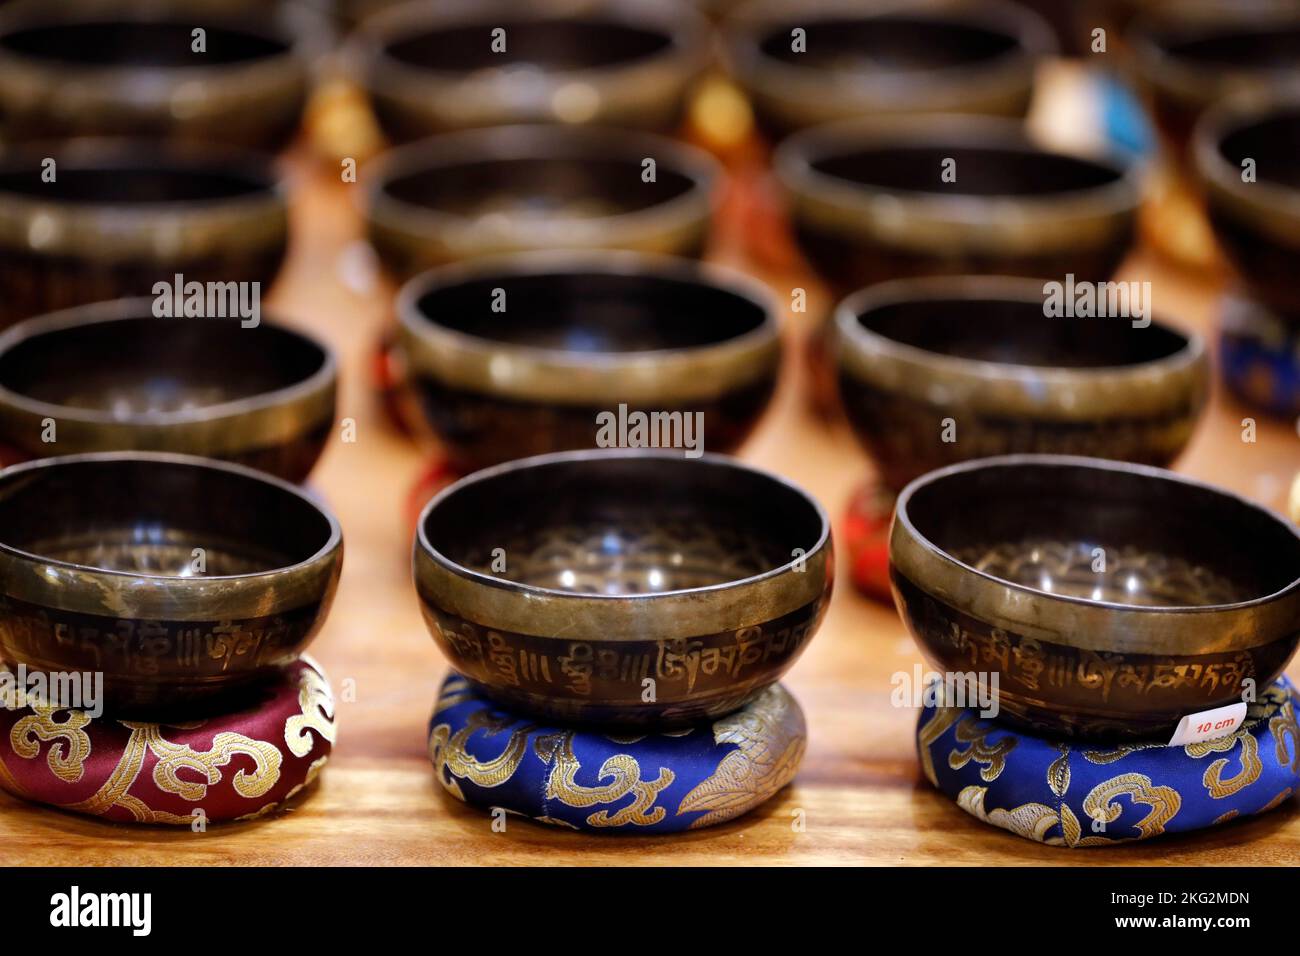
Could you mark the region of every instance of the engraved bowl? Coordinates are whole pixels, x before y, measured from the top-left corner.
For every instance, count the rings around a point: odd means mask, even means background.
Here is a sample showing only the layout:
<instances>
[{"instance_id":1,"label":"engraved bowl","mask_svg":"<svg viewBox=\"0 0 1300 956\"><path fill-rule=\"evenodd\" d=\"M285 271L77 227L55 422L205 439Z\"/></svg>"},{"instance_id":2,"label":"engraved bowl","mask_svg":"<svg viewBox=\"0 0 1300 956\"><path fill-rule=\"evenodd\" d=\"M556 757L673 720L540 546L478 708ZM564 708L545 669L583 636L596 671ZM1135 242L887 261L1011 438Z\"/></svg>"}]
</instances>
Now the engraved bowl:
<instances>
[{"instance_id":1,"label":"engraved bowl","mask_svg":"<svg viewBox=\"0 0 1300 956\"><path fill-rule=\"evenodd\" d=\"M53 674L102 673L105 710L152 719L222 704L294 661L316 635L332 602L342 563L342 535L337 519L294 485L242 466L185 456L113 452L40 459L0 471L0 655L7 663Z\"/></svg>"},{"instance_id":2,"label":"engraved bowl","mask_svg":"<svg viewBox=\"0 0 1300 956\"><path fill-rule=\"evenodd\" d=\"M555 719L638 727L683 725L733 712L779 679L813 637L828 604L834 575L829 519L813 498L781 478L720 455L688 460L677 451L576 451L530 458L478 472L454 484L431 500L420 517L414 550L414 578L426 623L444 655L471 683L509 708Z\"/></svg>"},{"instance_id":3,"label":"engraved bowl","mask_svg":"<svg viewBox=\"0 0 1300 956\"><path fill-rule=\"evenodd\" d=\"M1282 671L1300 643L1300 532L1285 519L1230 492L1157 468L1092 459L1045 455L1017 455L967 462L933 472L908 485L899 498L890 540L891 580L896 604L910 632L939 672L998 679L998 717L1050 735L1097 739L1167 739L1181 718L1260 694Z\"/></svg>"},{"instance_id":4,"label":"engraved bowl","mask_svg":"<svg viewBox=\"0 0 1300 956\"><path fill-rule=\"evenodd\" d=\"M305 480L323 449L334 421L338 369L331 349L308 335L263 318L246 328L240 318L154 317L152 299L125 299L80 307L22 322L0 335L0 461L14 461L86 452L124 450L176 452L237 462L295 482Z\"/></svg>"}]
</instances>

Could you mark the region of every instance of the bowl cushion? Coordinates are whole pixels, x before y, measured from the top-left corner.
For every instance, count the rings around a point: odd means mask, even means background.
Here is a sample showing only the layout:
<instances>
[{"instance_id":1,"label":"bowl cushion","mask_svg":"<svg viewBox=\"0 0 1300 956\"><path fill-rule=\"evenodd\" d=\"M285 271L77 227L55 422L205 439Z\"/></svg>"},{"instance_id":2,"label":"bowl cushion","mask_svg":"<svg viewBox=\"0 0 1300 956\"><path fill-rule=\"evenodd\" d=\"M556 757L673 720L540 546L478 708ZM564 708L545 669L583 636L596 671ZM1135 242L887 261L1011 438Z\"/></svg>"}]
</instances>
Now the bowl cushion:
<instances>
[{"instance_id":1,"label":"bowl cushion","mask_svg":"<svg viewBox=\"0 0 1300 956\"><path fill-rule=\"evenodd\" d=\"M210 822L257 817L271 811L313 781L330 754L335 737L334 700L327 678L316 664L305 657L286 668L280 680L260 690L245 709L205 719L173 723L150 723L89 716L89 712L21 701L10 681L0 708L0 787L16 796L71 811L123 822L195 826L197 819Z\"/></svg>"},{"instance_id":2,"label":"bowl cushion","mask_svg":"<svg viewBox=\"0 0 1300 956\"><path fill-rule=\"evenodd\" d=\"M689 729L643 734L554 726L515 717L473 691L463 678L454 673L445 680L430 726L429 750L438 780L451 794L469 804L490 809L497 808L544 823L593 831L662 833L706 827L734 818L767 800L793 778L805 751L806 731L802 710L785 689L774 684L738 712Z\"/></svg>"},{"instance_id":3,"label":"bowl cushion","mask_svg":"<svg viewBox=\"0 0 1300 956\"><path fill-rule=\"evenodd\" d=\"M1300 316L1287 320L1263 306L1240 295L1224 296L1221 313L1220 364L1225 382L1236 395L1249 404L1270 414L1290 418L1300 415Z\"/></svg>"},{"instance_id":4,"label":"bowl cushion","mask_svg":"<svg viewBox=\"0 0 1300 956\"><path fill-rule=\"evenodd\" d=\"M1196 830L1273 809L1292 797L1300 780L1300 729L1295 688L1284 676L1249 706L1245 724L1232 736L1171 748L1163 742L1091 745L1044 739L981 717L974 710L926 704L918 722L918 755L928 780L974 817L1038 842L1067 847L1110 846L1170 833Z\"/></svg>"}]
</instances>

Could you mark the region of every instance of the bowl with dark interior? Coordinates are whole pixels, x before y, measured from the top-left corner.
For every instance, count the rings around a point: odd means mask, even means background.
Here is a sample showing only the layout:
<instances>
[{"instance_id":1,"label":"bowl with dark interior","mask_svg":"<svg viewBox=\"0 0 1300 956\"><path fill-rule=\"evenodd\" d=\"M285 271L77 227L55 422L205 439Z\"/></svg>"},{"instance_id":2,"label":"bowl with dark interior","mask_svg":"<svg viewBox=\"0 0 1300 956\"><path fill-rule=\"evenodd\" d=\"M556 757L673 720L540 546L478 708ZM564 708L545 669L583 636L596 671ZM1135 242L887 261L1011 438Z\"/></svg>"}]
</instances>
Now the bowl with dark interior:
<instances>
[{"instance_id":1,"label":"bowl with dark interior","mask_svg":"<svg viewBox=\"0 0 1300 956\"><path fill-rule=\"evenodd\" d=\"M526 5L500 0L405 4L366 21L351 47L379 123L389 138L400 142L460 129L520 123L587 123L670 132L680 121L688 93L710 60L707 22L689 5L673 0L544 0Z\"/></svg>"},{"instance_id":2,"label":"bowl with dark interior","mask_svg":"<svg viewBox=\"0 0 1300 956\"><path fill-rule=\"evenodd\" d=\"M1220 245L1249 288L1250 294L1281 314L1287 324L1300 325L1300 292L1295 281L1295 265L1300 252L1300 169L1295 162L1300 143L1300 87L1261 98L1250 96L1224 101L1205 114L1195 133L1194 160L1206 198L1210 220Z\"/></svg>"},{"instance_id":3,"label":"bowl with dark interior","mask_svg":"<svg viewBox=\"0 0 1300 956\"><path fill-rule=\"evenodd\" d=\"M918 479L900 494L890 542L891 577L896 602L904 621L927 657L944 673L997 675L998 718L1054 735L1093 738L1167 738L1181 718L1233 703L1263 690L1281 673L1300 642L1300 532L1283 518L1230 492L1157 468L1085 458L1030 455L986 459L947 467Z\"/></svg>"},{"instance_id":4,"label":"bowl with dark interior","mask_svg":"<svg viewBox=\"0 0 1300 956\"><path fill-rule=\"evenodd\" d=\"M950 116L908 120L837 123L796 133L777 147L773 164L786 193L799 245L819 273L841 294L890 278L940 274L1000 274L1062 279L1069 273L1094 282L1113 273L1132 243L1139 196L1139 168L1129 161L1077 155L1039 144L1017 121L994 117Z\"/></svg>"},{"instance_id":5,"label":"bowl with dark interior","mask_svg":"<svg viewBox=\"0 0 1300 956\"><path fill-rule=\"evenodd\" d=\"M1143 313L1141 318L1046 314L1044 283L1030 279L999 277L937 277L889 281L860 291L839 305L834 323L840 397L853 430L875 462L886 485L895 492L926 471L973 458L1028 452L1080 455L1158 465L1169 465L1189 442L1208 395L1209 363L1201 337ZM1124 283L1117 283L1115 296L1128 298Z\"/></svg>"},{"instance_id":6,"label":"bowl with dark interior","mask_svg":"<svg viewBox=\"0 0 1300 956\"><path fill-rule=\"evenodd\" d=\"M702 151L660 136L605 128L536 125L498 128L446 134L388 152L368 174L368 233L381 261L403 279L429 267L477 256L558 248L614 248L692 256L703 252L721 173L718 163ZM648 182L647 161L653 159L653 180Z\"/></svg>"},{"instance_id":7,"label":"bowl with dark interior","mask_svg":"<svg viewBox=\"0 0 1300 956\"><path fill-rule=\"evenodd\" d=\"M8 663L47 673L103 673L104 708L122 716L189 713L228 701L296 659L319 630L333 598L342 562L342 532L333 516L291 484L242 466L185 456L114 452L40 459L0 471L0 654Z\"/></svg>"},{"instance_id":8,"label":"bowl with dark interior","mask_svg":"<svg viewBox=\"0 0 1300 956\"><path fill-rule=\"evenodd\" d=\"M691 451L734 451L750 432L771 399L778 373L780 345L773 299L765 287L741 274L687 260L624 251L523 254L434 270L411 281L399 294L400 347L409 383L454 472L463 473L528 455L593 447L618 438L618 422L646 418L645 442L662 440Z\"/></svg>"},{"instance_id":9,"label":"bowl with dark interior","mask_svg":"<svg viewBox=\"0 0 1300 956\"><path fill-rule=\"evenodd\" d=\"M778 477L720 455L688 460L675 453L642 450L569 452L526 459L487 469L459 481L432 499L420 516L414 550L414 574L425 622L452 666L486 694L521 712L562 720L667 728L730 713L780 678L813 636L829 602L833 573L830 527L824 511L807 493Z\"/></svg>"},{"instance_id":10,"label":"bowl with dark interior","mask_svg":"<svg viewBox=\"0 0 1300 956\"><path fill-rule=\"evenodd\" d=\"M185 283L253 283L267 288L279 270L286 251L288 226L285 192L270 161L254 155L215 149L166 148L141 141L87 141L46 150L22 150L0 157L0 324L81 304L122 297L156 294L157 283L174 284L178 274Z\"/></svg>"},{"instance_id":11,"label":"bowl with dark interior","mask_svg":"<svg viewBox=\"0 0 1300 956\"><path fill-rule=\"evenodd\" d=\"M248 327L239 318L155 317L152 299L129 299L88 305L25 321L0 334L0 455L11 461L97 451L166 451L234 461L297 482L305 479L323 449L334 420L337 368L333 352L313 337L266 319Z\"/></svg>"},{"instance_id":12,"label":"bowl with dark interior","mask_svg":"<svg viewBox=\"0 0 1300 956\"><path fill-rule=\"evenodd\" d=\"M765 0L744 6L726 24L729 56L733 71L754 106L761 127L774 139L805 127L878 114L965 113L1023 116L1030 105L1036 63L1056 50L1051 32L1038 16L1023 7L1000 3L865 6L851 0L819 0L796 7L783 0Z\"/></svg>"},{"instance_id":13,"label":"bowl with dark interior","mask_svg":"<svg viewBox=\"0 0 1300 956\"><path fill-rule=\"evenodd\" d=\"M1216 101L1237 95L1264 94L1278 85L1300 80L1300 8L1292 2L1268 2L1163 4L1145 13L1131 24L1124 38L1131 52L1131 69L1151 105L1158 128L1180 152L1188 145L1196 120Z\"/></svg>"},{"instance_id":14,"label":"bowl with dark interior","mask_svg":"<svg viewBox=\"0 0 1300 956\"><path fill-rule=\"evenodd\" d=\"M11 4L0 15L0 138L12 142L95 136L145 137L172 142L198 142L275 150L296 131L308 91L308 58L319 45L309 23L280 10L222 12L196 4L188 11L183 5L136 2L109 4L70 0L56 4Z\"/></svg>"}]
</instances>

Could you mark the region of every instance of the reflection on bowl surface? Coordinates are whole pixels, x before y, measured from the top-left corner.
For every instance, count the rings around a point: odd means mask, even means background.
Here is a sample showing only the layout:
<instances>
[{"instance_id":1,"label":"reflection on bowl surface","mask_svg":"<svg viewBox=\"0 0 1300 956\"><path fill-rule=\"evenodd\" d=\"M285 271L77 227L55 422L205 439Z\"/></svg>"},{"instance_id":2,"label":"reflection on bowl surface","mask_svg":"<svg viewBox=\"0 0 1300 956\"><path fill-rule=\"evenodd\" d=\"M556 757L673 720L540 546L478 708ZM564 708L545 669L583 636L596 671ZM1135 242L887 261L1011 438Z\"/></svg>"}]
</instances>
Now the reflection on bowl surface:
<instances>
[{"instance_id":1,"label":"reflection on bowl surface","mask_svg":"<svg viewBox=\"0 0 1300 956\"><path fill-rule=\"evenodd\" d=\"M891 572L899 611L924 652L943 670L998 672L1000 717L1057 734L1098 737L1157 737L1170 731L1181 717L1230 703L1276 679L1300 643L1300 535L1284 520L1241 498L1160 470L1097 460L1056 456L1006 456L958 465L924 476L902 492L891 538Z\"/></svg>"},{"instance_id":2,"label":"reflection on bowl surface","mask_svg":"<svg viewBox=\"0 0 1300 956\"><path fill-rule=\"evenodd\" d=\"M715 455L692 461L664 452L588 452L541 456L478 473L453 486L430 503L421 519L415 550L415 577L427 624L456 669L508 706L557 718L634 725L673 725L729 712L780 677L811 639L829 600L832 570L828 524L820 508L802 491L772 476Z\"/></svg>"}]
</instances>

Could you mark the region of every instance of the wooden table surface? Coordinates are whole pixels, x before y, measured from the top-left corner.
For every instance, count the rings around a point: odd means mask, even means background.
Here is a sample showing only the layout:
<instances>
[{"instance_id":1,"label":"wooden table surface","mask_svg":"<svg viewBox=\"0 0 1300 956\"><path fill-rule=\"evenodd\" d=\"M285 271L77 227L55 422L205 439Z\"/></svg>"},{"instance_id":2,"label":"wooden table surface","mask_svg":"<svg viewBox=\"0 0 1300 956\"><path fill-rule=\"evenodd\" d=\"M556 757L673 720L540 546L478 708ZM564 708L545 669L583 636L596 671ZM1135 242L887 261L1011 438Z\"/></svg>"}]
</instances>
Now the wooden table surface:
<instances>
[{"instance_id":1,"label":"wooden table surface","mask_svg":"<svg viewBox=\"0 0 1300 956\"><path fill-rule=\"evenodd\" d=\"M914 753L915 711L890 706L890 676L922 661L892 608L870 602L852 589L842 547L836 595L824 625L786 680L806 711L811 742L796 781L759 811L717 828L666 837L589 836L510 819L506 833L493 833L490 817L462 806L436 786L425 752L425 726L445 665L421 621L410 579L406 498L421 469L421 453L389 425L367 385L371 347L389 317L391 289L368 268L352 191L357 189L300 153L293 158L295 239L289 262L270 303L282 316L327 338L341 354L340 417L356 421L356 443L332 442L312 480L340 516L347 546L343 578L331 616L311 651L326 668L336 689L354 681L355 699L338 703L339 737L331 760L315 788L288 813L255 822L211 827L206 833L114 825L37 807L0 794L0 838L10 864L301 864L973 864L1293 864L1300 859L1300 812L1296 800L1258 819L1224 825L1206 833L1102 850L1068 850L1039 846L974 820L923 782ZM870 467L848 431L808 412L802 363L790 360L772 409L741 456L802 482L836 517ZM1290 423L1260 420L1256 444L1241 442L1241 419L1253 413L1223 395L1217 384L1212 406L1179 468L1281 508L1291 475L1300 467L1300 440ZM1215 281L1188 276L1140 252L1120 277L1151 279L1158 310L1183 325L1210 330L1217 296ZM724 237L718 258L736 260L736 250ZM794 810L804 810L805 831L792 828ZM773 283L784 297L798 278Z\"/></svg>"}]
</instances>

